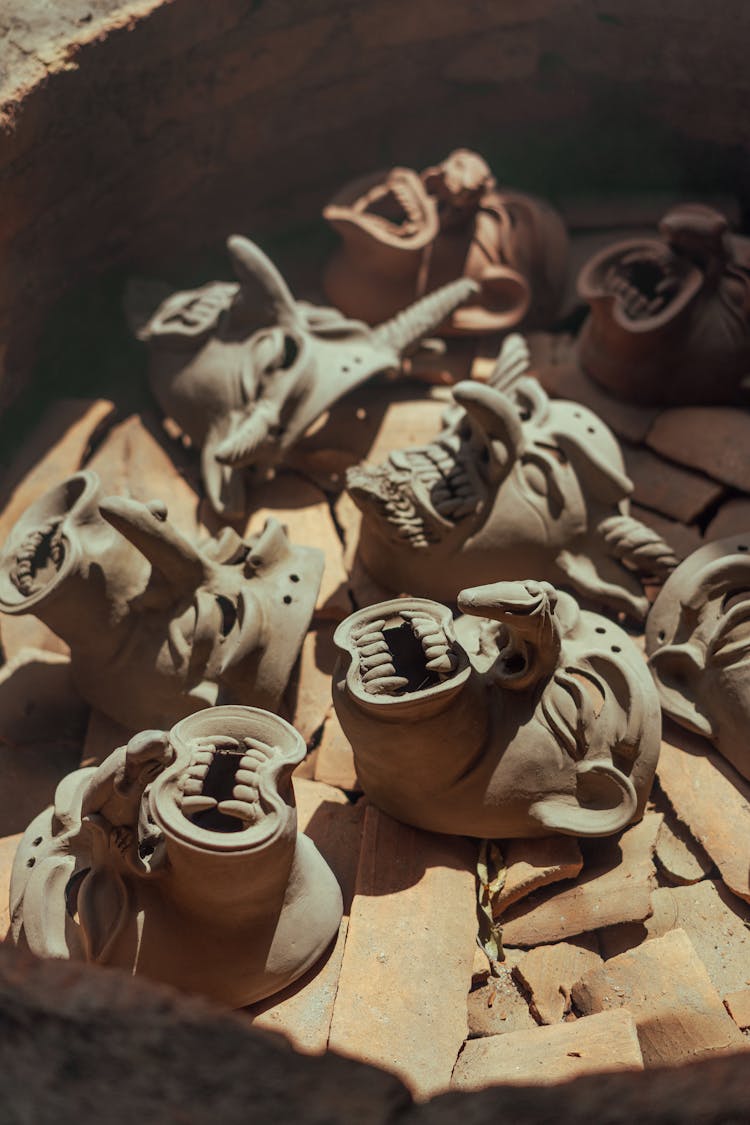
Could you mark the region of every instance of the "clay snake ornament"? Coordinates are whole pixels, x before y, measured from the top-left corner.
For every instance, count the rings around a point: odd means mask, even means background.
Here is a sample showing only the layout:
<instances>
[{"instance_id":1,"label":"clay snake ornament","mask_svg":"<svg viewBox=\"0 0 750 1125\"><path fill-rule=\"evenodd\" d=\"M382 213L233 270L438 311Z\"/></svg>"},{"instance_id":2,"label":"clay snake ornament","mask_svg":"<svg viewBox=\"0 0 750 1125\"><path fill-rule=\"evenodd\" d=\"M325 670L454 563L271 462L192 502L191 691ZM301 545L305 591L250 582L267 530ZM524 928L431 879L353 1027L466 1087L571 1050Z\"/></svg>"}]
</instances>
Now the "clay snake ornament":
<instances>
[{"instance_id":1,"label":"clay snake ornament","mask_svg":"<svg viewBox=\"0 0 750 1125\"><path fill-rule=\"evenodd\" d=\"M600 251L583 267L578 280L578 293L590 306L590 312L577 341L579 358L584 371L618 397L638 403L683 405L748 401L750 372L750 241L730 234L726 217L712 208L698 204L683 204L666 213L659 226L658 238L625 240Z\"/></svg>"},{"instance_id":2,"label":"clay snake ornament","mask_svg":"<svg viewBox=\"0 0 750 1125\"><path fill-rule=\"evenodd\" d=\"M704 544L680 564L659 593L651 609L646 626L646 650L664 712L680 724L710 740L742 776L750 780L750 746L747 739L750 728L750 532Z\"/></svg>"},{"instance_id":3,"label":"clay snake ornament","mask_svg":"<svg viewBox=\"0 0 750 1125\"><path fill-rule=\"evenodd\" d=\"M346 313L374 324L407 306L410 302L455 278L472 278L480 285L477 294L447 317L440 329L440 335L480 335L518 328L548 327L559 309L567 274L568 237L562 219L545 201L498 186L484 158L469 150L457 149L438 165L418 173L402 166L364 176L342 187L322 213L341 241L327 265L323 280L327 297Z\"/></svg>"},{"instance_id":4,"label":"clay snake ornament","mask_svg":"<svg viewBox=\"0 0 750 1125\"><path fill-rule=\"evenodd\" d=\"M249 508L252 484L278 465L311 426L342 397L378 373L399 371L405 354L477 290L475 283L465 278L445 286L374 329L335 310L295 300L277 268L256 244L245 238L232 235L227 245L238 283L214 283L167 298L137 334L150 345L150 384L162 409L201 452L202 477L211 506L225 520L243 517Z\"/></svg>"},{"instance_id":5,"label":"clay snake ornament","mask_svg":"<svg viewBox=\"0 0 750 1125\"><path fill-rule=\"evenodd\" d=\"M429 444L392 452L384 465L356 465L347 471L347 489L362 513L358 553L365 567L386 590L452 602L462 588L495 580L513 580L531 574L559 586L570 586L580 598L641 620L649 607L639 576L666 577L678 563L671 547L655 532L628 514L628 497L632 489L617 440L605 424L587 408L574 402L550 400L530 371L529 351L523 338L513 334L505 340L488 385L465 380L451 390L456 403L446 414L443 431Z\"/></svg>"},{"instance_id":6,"label":"clay snake ornament","mask_svg":"<svg viewBox=\"0 0 750 1125\"><path fill-rule=\"evenodd\" d=\"M167 733L156 729L141 732L97 766L74 771L57 786L53 805L35 818L21 838L13 867L10 892L11 920L10 940L40 956L89 961L143 975L236 1008L250 1004L284 988L319 961L339 930L343 899L335 877L310 839L298 832L291 773L307 752L302 737L283 719L254 707L222 706L191 714Z\"/></svg>"},{"instance_id":7,"label":"clay snake ornament","mask_svg":"<svg viewBox=\"0 0 750 1125\"><path fill-rule=\"evenodd\" d=\"M461 591L457 603L465 615L454 622L450 609L433 600L407 597L384 602L357 611L338 626L334 639L340 653L333 677L334 708L352 748L358 777L368 798L394 818L426 830L492 839L551 835L606 836L619 831L644 814L662 739L659 700L642 654L622 629L600 615L580 610L574 599L543 581L497 582Z\"/></svg>"},{"instance_id":8,"label":"clay snake ornament","mask_svg":"<svg viewBox=\"0 0 750 1125\"><path fill-rule=\"evenodd\" d=\"M322 576L323 554L319 549L293 545L279 521L270 518L261 533L244 540L228 527L217 538L194 544L170 523L165 505L157 500L145 504L122 496L103 497L97 474L84 470L66 479L30 506L13 527L0 554L0 612L13 615L33 613L69 644L73 679L83 699L130 730L171 725L184 716L214 703L241 703L276 709L310 622Z\"/></svg>"}]
</instances>

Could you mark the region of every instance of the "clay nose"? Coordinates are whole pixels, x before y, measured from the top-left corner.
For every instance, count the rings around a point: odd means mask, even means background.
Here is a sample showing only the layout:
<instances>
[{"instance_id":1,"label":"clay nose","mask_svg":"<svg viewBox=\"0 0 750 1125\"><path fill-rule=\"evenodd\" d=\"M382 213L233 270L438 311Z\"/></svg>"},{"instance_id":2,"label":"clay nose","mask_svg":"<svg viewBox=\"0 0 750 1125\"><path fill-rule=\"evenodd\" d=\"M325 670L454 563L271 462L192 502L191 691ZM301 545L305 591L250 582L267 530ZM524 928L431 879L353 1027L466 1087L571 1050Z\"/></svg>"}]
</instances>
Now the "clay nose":
<instances>
[{"instance_id":1,"label":"clay nose","mask_svg":"<svg viewBox=\"0 0 750 1125\"><path fill-rule=\"evenodd\" d=\"M557 602L557 592L548 582L527 581L525 582L499 582L465 589L459 593L457 601L459 608L465 613L481 616L500 621L516 618L526 618L543 613L553 616Z\"/></svg>"},{"instance_id":2,"label":"clay nose","mask_svg":"<svg viewBox=\"0 0 750 1125\"><path fill-rule=\"evenodd\" d=\"M128 498L113 496L99 502L99 510L102 516L141 552L172 586L183 589L194 589L202 583L206 568L203 560L194 546L167 521L166 505L156 500L147 505Z\"/></svg>"}]
</instances>

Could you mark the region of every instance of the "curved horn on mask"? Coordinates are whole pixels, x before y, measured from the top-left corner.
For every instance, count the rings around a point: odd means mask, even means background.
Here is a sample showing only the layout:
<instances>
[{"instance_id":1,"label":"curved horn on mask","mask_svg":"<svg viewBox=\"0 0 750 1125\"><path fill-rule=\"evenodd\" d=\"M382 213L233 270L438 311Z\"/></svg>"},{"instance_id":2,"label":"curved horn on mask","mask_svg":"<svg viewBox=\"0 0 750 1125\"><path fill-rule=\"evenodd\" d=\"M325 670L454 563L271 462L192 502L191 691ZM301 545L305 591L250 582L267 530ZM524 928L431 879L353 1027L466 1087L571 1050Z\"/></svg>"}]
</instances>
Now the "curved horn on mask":
<instances>
[{"instance_id":1,"label":"curved horn on mask","mask_svg":"<svg viewBox=\"0 0 750 1125\"><path fill-rule=\"evenodd\" d=\"M671 547L658 533L634 517L619 514L605 518L599 524L596 531L603 539L607 553L632 568L640 575L648 575L659 578L665 578L675 569L679 561Z\"/></svg>"},{"instance_id":2,"label":"curved horn on mask","mask_svg":"<svg viewBox=\"0 0 750 1125\"><path fill-rule=\"evenodd\" d=\"M376 347L392 348L399 357L411 346L436 329L457 308L479 292L479 286L472 279L462 278L441 287L422 298L394 317L375 328L371 336L371 343Z\"/></svg>"},{"instance_id":3,"label":"curved horn on mask","mask_svg":"<svg viewBox=\"0 0 750 1125\"><path fill-rule=\"evenodd\" d=\"M109 497L99 503L100 513L111 525L134 545L163 577L169 585L184 591L194 589L202 583L206 572L206 563L193 545L169 523L166 517L166 508L157 501L147 505L137 501L121 497Z\"/></svg>"},{"instance_id":4,"label":"curved horn on mask","mask_svg":"<svg viewBox=\"0 0 750 1125\"><path fill-rule=\"evenodd\" d=\"M470 380L459 382L452 390L453 396L457 403L464 408L471 421L477 425L489 440L498 440L507 446L516 457L523 452L525 441L521 420L514 404L505 394L489 386Z\"/></svg>"},{"instance_id":5,"label":"curved horn on mask","mask_svg":"<svg viewBox=\"0 0 750 1125\"><path fill-rule=\"evenodd\" d=\"M490 386L499 391L506 391L511 390L519 379L527 374L531 365L530 351L526 340L520 333L511 333L503 342L491 374L488 381Z\"/></svg>"},{"instance_id":6,"label":"curved horn on mask","mask_svg":"<svg viewBox=\"0 0 750 1125\"><path fill-rule=\"evenodd\" d=\"M240 283L239 304L243 321L251 321L256 328L276 324L288 327L299 326L301 321L296 302L285 280L275 265L255 243L241 235L231 235L227 241L227 247L237 277Z\"/></svg>"}]
</instances>

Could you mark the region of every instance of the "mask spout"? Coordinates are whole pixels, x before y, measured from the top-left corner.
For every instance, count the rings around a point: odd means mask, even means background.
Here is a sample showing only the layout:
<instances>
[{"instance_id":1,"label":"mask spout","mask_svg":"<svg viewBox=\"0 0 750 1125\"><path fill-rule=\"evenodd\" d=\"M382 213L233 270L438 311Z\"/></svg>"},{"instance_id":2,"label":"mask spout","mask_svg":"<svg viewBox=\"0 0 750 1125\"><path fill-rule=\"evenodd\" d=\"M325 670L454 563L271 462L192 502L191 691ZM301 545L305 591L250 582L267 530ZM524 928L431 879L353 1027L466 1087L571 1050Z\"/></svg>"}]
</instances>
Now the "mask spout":
<instances>
[{"instance_id":1,"label":"mask spout","mask_svg":"<svg viewBox=\"0 0 750 1125\"><path fill-rule=\"evenodd\" d=\"M165 508L157 502L147 505L137 501L120 497L109 497L99 504L100 513L110 524L136 547L171 586L186 591L200 586L205 578L206 563L193 545L167 521Z\"/></svg>"}]
</instances>

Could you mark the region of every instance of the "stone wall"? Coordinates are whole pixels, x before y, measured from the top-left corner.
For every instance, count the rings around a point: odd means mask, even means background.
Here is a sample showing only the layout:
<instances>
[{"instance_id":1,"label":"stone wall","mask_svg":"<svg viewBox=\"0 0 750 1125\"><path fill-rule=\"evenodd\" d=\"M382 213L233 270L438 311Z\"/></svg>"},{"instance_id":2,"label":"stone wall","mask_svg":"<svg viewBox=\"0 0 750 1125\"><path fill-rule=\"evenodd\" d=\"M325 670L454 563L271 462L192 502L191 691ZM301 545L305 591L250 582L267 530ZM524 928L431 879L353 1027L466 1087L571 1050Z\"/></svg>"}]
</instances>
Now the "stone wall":
<instances>
[{"instance_id":1,"label":"stone wall","mask_svg":"<svg viewBox=\"0 0 750 1125\"><path fill-rule=\"evenodd\" d=\"M744 53L750 10L742 0L725 0L719 8L703 0L455 0L201 0L57 0L8 0L0 17L4 38L0 56L0 285L0 405L9 402L29 378L40 323L58 295L86 276L117 264L145 270L218 241L233 228L257 234L311 223L330 192L352 174L396 160L421 165L460 143L480 146L506 181L555 194L584 190L602 192L663 184L712 188L743 177L750 89Z\"/></svg>"}]
</instances>

